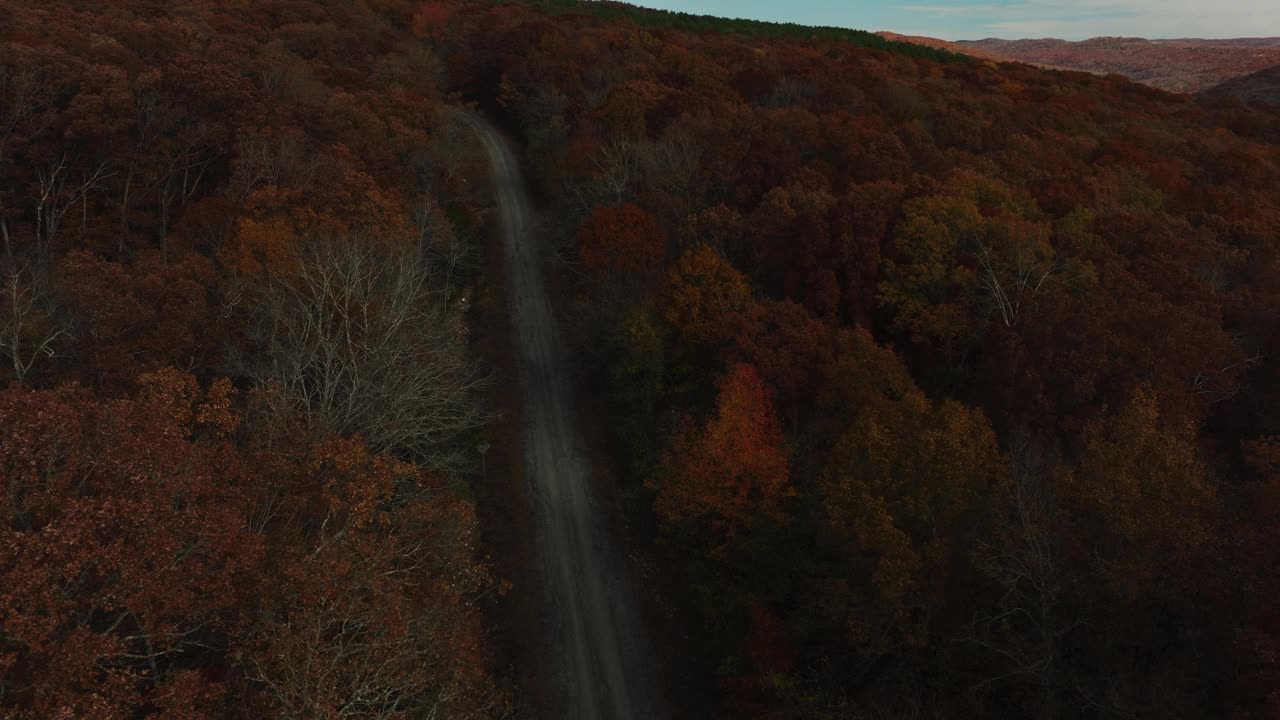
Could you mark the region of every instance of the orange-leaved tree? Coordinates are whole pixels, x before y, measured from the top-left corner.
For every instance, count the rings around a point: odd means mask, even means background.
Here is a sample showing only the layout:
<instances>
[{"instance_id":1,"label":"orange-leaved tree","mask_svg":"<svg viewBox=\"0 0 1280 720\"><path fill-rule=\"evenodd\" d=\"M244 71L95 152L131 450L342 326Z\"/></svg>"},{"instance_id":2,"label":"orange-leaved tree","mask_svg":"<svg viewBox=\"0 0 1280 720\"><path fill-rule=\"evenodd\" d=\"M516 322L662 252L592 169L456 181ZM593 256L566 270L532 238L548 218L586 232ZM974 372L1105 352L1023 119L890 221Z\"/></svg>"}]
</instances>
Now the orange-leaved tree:
<instances>
[{"instance_id":1,"label":"orange-leaved tree","mask_svg":"<svg viewBox=\"0 0 1280 720\"><path fill-rule=\"evenodd\" d=\"M749 364L734 365L721 379L714 412L701 429L686 420L678 432L666 456L666 474L649 485L657 492L655 506L663 519L672 524L690 520L708 525L713 534L726 539L756 523L758 519L781 516L781 503L790 493L787 452L770 397L755 369Z\"/></svg>"},{"instance_id":2,"label":"orange-leaved tree","mask_svg":"<svg viewBox=\"0 0 1280 720\"><path fill-rule=\"evenodd\" d=\"M686 251L666 273L659 295L659 307L664 320L678 329L687 340L702 344L712 344L727 339L731 330L730 321L734 314L746 307L751 297L750 284L746 277L731 265L728 260L709 246L699 245Z\"/></svg>"}]
</instances>

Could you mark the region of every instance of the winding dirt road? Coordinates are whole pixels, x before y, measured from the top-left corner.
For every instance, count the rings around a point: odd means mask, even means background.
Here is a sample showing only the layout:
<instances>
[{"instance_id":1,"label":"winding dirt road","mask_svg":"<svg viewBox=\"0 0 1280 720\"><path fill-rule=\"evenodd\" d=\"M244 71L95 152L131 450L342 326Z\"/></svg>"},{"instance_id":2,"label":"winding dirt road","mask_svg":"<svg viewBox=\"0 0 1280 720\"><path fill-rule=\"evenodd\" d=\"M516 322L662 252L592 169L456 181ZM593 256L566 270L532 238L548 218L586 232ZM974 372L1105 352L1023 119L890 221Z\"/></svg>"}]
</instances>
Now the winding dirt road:
<instances>
[{"instance_id":1,"label":"winding dirt road","mask_svg":"<svg viewBox=\"0 0 1280 720\"><path fill-rule=\"evenodd\" d=\"M544 277L544 255L535 234L528 230L529 204L517 161L502 136L483 119L465 112L460 115L483 138L495 181L505 260L507 294L514 335L513 342L522 396L522 428L531 510L537 534L535 552L542 581L542 603L548 665L543 672L556 717L574 720L622 720L654 718L657 712L649 647L642 629L623 559L612 543L592 487L588 458L576 414L564 343L560 335Z\"/></svg>"}]
</instances>

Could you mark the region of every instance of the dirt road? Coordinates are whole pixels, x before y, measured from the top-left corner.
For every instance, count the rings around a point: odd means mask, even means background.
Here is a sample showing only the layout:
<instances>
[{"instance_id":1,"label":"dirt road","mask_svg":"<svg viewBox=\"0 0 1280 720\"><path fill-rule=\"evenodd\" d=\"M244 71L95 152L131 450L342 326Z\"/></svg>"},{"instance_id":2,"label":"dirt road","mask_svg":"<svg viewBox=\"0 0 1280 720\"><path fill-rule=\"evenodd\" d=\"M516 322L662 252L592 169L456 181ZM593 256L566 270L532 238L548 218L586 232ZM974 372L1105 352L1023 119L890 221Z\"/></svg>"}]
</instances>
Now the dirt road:
<instances>
[{"instance_id":1,"label":"dirt road","mask_svg":"<svg viewBox=\"0 0 1280 720\"><path fill-rule=\"evenodd\" d=\"M522 431L532 517L537 534L535 551L542 583L542 603L548 667L543 670L556 718L575 720L621 720L654 718L657 712L649 647L642 630L624 562L605 527L605 516L596 500L582 434L576 415L567 359L546 284L543 246L529 228L529 203L517 162L503 137L480 117L464 112L465 121L482 137L493 169L505 259L507 292L522 399Z\"/></svg>"}]
</instances>

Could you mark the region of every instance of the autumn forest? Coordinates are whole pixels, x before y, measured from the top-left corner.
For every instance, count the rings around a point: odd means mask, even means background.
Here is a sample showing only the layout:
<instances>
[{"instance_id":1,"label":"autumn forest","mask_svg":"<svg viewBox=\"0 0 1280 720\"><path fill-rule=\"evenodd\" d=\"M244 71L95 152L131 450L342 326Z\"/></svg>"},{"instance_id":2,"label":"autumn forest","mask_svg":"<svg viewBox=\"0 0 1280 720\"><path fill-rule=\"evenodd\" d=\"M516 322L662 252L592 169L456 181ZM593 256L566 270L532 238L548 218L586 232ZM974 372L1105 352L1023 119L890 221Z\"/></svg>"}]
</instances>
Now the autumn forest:
<instances>
[{"instance_id":1,"label":"autumn forest","mask_svg":"<svg viewBox=\"0 0 1280 720\"><path fill-rule=\"evenodd\" d=\"M535 498L520 421L532 384L506 311L513 303L500 238L513 227L472 117L492 123L514 148L533 209L525 233L539 244L589 460L592 491L654 656L652 714L664 717L877 720L962 718L1264 720L1280 714L1280 106L1166 92L1123 79L976 58L854 31L735 21L568 0L11 0L0 6L0 719L413 718L557 718L558 675L541 666L558 633L543 626L536 531L522 521Z\"/></svg>"}]
</instances>

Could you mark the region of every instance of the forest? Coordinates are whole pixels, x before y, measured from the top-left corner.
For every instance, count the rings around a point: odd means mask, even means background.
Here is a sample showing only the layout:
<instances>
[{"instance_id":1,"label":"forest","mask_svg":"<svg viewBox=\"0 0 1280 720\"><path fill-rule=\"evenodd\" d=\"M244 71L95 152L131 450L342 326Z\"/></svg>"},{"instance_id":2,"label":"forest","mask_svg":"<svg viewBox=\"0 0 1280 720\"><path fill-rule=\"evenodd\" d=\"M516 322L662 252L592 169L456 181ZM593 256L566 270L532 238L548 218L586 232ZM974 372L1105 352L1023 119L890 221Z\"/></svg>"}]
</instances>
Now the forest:
<instances>
[{"instance_id":1,"label":"forest","mask_svg":"<svg viewBox=\"0 0 1280 720\"><path fill-rule=\"evenodd\" d=\"M0 271L0 514L0 718L347 718L504 717L512 711L511 694L497 681L485 610L504 589L484 554L470 484L480 460L470 449L492 418L480 399L492 373L470 356L464 297L475 278L480 204L460 181L468 153L443 114L443 64L410 30L405 6L341 2L39 2L0 4Z\"/></svg>"},{"instance_id":2,"label":"forest","mask_svg":"<svg viewBox=\"0 0 1280 720\"><path fill-rule=\"evenodd\" d=\"M1209 718L1264 720L1280 709L1280 108L1164 92L1119 78L973 59L858 32L713 19L605 3L463 0L11 0L0 12L0 718L532 718L539 703L511 658L504 598L527 593L483 540L487 487L476 444L504 431L502 361L483 348L495 215L480 152L451 109L469 105L513 136L536 200L583 409L595 426L628 547L662 571L642 592L668 714L683 718Z\"/></svg>"}]
</instances>

